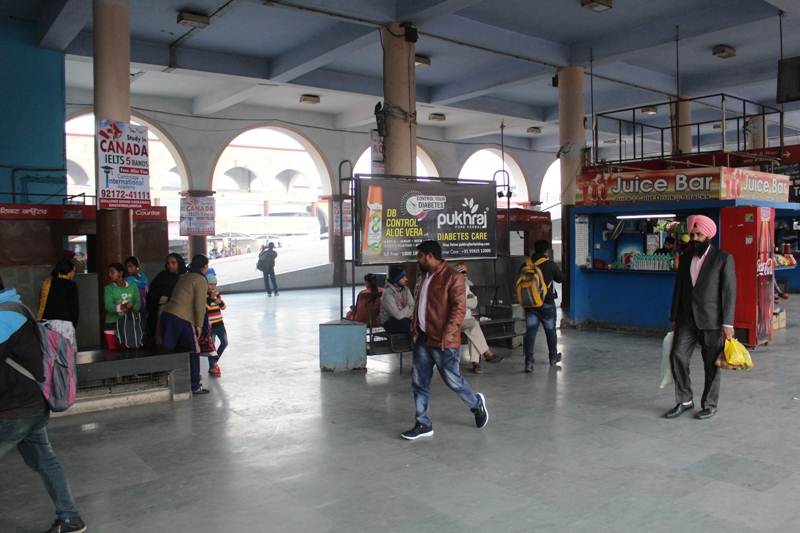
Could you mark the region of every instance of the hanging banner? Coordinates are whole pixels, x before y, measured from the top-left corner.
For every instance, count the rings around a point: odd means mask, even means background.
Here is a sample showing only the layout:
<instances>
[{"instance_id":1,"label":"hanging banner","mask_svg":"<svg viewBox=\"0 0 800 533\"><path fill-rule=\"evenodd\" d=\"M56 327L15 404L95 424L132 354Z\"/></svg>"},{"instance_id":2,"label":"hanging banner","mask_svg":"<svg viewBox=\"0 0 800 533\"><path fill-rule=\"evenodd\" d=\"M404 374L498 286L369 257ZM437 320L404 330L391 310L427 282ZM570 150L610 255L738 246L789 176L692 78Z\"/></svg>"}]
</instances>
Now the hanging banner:
<instances>
[{"instance_id":1,"label":"hanging banner","mask_svg":"<svg viewBox=\"0 0 800 533\"><path fill-rule=\"evenodd\" d=\"M348 237L352 236L352 204L351 200L344 200L342 212L342 220L344 227L344 232L343 236ZM333 230L335 235L339 235L341 233L340 220L340 205L338 201L333 200L332 203L333 213L332 217L333 221Z\"/></svg>"},{"instance_id":2,"label":"hanging banner","mask_svg":"<svg viewBox=\"0 0 800 533\"><path fill-rule=\"evenodd\" d=\"M24 204L0 204L0 220L8 219L13 220L96 220L97 211L95 206L87 205ZM133 210L133 217L134 221L166 221L166 206L154 206Z\"/></svg>"},{"instance_id":3,"label":"hanging banner","mask_svg":"<svg viewBox=\"0 0 800 533\"><path fill-rule=\"evenodd\" d=\"M144 208L150 206L150 194L148 148L148 127L107 120L97 120L96 153L98 174L97 209L124 208Z\"/></svg>"},{"instance_id":4,"label":"hanging banner","mask_svg":"<svg viewBox=\"0 0 800 533\"><path fill-rule=\"evenodd\" d=\"M180 236L211 236L215 235L215 197L182 197L180 203Z\"/></svg>"},{"instance_id":5,"label":"hanging banner","mask_svg":"<svg viewBox=\"0 0 800 533\"><path fill-rule=\"evenodd\" d=\"M583 174L577 177L577 185L576 204L586 206L625 203L637 203L742 199L787 202L789 197L790 183L788 176L738 168L720 167L707 168L636 172Z\"/></svg>"},{"instance_id":6,"label":"hanging banner","mask_svg":"<svg viewBox=\"0 0 800 533\"><path fill-rule=\"evenodd\" d=\"M416 257L416 245L427 240L437 240L442 246L444 259L494 258L496 254L496 202L494 182L482 183L405 180L388 178L371 178L358 181L359 264L379 264L414 261Z\"/></svg>"}]
</instances>

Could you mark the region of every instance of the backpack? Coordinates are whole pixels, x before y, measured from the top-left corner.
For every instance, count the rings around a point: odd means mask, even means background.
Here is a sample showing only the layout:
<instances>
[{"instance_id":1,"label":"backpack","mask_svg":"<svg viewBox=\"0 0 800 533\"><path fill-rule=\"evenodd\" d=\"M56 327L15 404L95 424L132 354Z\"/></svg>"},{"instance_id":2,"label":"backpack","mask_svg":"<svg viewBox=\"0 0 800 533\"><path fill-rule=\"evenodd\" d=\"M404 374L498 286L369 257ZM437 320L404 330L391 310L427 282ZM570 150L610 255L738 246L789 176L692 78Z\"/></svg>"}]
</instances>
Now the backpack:
<instances>
[{"instance_id":1,"label":"backpack","mask_svg":"<svg viewBox=\"0 0 800 533\"><path fill-rule=\"evenodd\" d=\"M519 277L516 284L518 303L524 308L541 308L544 304L549 288L545 281L543 274L540 267L548 258L541 258L534 262L529 258L526 258L522 273Z\"/></svg>"},{"instance_id":2,"label":"backpack","mask_svg":"<svg viewBox=\"0 0 800 533\"><path fill-rule=\"evenodd\" d=\"M71 342L55 330L46 322L37 322L32 313L25 305L19 303L7 302L0 305L0 309L12 311L19 313L35 324L37 336L41 345L44 381L40 383L28 370L10 358L6 358L6 363L21 374L37 383L52 412L63 412L73 405L76 397L77 379L75 354Z\"/></svg>"}]
</instances>

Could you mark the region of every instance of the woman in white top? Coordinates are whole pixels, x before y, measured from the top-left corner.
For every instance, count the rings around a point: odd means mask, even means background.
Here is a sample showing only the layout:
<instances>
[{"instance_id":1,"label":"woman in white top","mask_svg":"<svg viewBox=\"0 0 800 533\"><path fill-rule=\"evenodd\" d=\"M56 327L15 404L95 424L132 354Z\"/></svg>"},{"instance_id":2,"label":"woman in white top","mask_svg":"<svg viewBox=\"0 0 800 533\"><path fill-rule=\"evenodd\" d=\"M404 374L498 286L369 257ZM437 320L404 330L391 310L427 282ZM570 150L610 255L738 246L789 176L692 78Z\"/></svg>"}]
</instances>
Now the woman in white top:
<instances>
[{"instance_id":1,"label":"woman in white top","mask_svg":"<svg viewBox=\"0 0 800 533\"><path fill-rule=\"evenodd\" d=\"M482 373L482 369L480 364L481 356L489 363L499 363L504 357L493 353L489 347L484 335L481 330L479 320L473 316L473 312L477 309L478 303L477 297L471 290L472 283L467 276L467 267L466 263L462 261L455 264L455 270L463 274L466 290L466 310L465 317L462 323L461 329L468 340L469 359L474 373Z\"/></svg>"}]
</instances>

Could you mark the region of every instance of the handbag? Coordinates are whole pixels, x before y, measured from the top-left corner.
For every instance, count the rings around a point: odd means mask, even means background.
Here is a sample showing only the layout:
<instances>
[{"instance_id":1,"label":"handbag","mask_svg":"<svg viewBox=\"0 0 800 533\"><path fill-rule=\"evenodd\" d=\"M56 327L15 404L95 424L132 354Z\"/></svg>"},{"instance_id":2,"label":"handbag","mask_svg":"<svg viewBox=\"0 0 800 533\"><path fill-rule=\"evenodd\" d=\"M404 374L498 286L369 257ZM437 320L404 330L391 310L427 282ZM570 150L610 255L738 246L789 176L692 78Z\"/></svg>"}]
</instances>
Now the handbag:
<instances>
[{"instance_id":1,"label":"handbag","mask_svg":"<svg viewBox=\"0 0 800 533\"><path fill-rule=\"evenodd\" d=\"M115 325L115 336L119 344L124 347L130 349L140 349L144 344L144 335L141 314L135 311L129 311L121 315L118 319Z\"/></svg>"}]
</instances>

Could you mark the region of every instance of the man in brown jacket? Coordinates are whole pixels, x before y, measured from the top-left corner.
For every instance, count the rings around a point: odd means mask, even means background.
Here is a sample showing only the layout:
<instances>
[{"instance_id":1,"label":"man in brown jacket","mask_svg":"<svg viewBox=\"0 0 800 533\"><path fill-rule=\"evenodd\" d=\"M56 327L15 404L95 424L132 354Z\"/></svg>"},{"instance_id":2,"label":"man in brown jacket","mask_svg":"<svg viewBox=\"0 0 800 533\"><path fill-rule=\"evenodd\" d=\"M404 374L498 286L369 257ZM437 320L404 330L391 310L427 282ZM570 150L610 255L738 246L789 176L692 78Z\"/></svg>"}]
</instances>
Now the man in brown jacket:
<instances>
[{"instance_id":1,"label":"man in brown jacket","mask_svg":"<svg viewBox=\"0 0 800 533\"><path fill-rule=\"evenodd\" d=\"M438 241L426 241L417 246L417 261L423 276L415 297L416 304L412 323L415 346L413 358L412 384L416 409L416 422L414 428L401 434L402 438L412 440L433 435L432 423L428 413L431 380L435 366L448 387L458 395L474 414L477 427L482 428L487 424L489 417L484 396L480 393L474 393L460 372L461 324L464 318L466 309L465 286L463 278L442 259L442 250Z\"/></svg>"}]
</instances>

